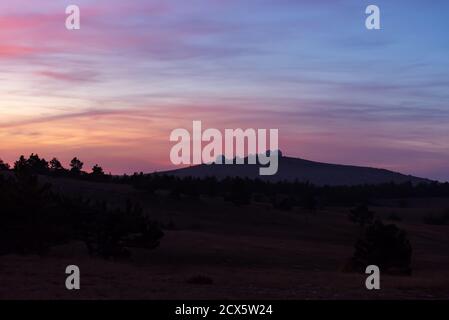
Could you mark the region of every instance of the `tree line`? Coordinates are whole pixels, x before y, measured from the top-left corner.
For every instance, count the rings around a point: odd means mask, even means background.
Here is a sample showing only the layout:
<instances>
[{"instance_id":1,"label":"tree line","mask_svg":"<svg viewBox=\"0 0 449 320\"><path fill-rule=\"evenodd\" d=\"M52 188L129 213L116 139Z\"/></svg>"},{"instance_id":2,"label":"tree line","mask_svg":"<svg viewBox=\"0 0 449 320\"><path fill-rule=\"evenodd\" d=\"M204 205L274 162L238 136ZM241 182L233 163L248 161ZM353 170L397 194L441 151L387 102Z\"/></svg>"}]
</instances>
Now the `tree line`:
<instances>
[{"instance_id":1,"label":"tree line","mask_svg":"<svg viewBox=\"0 0 449 320\"><path fill-rule=\"evenodd\" d=\"M0 170L14 170L12 175L0 175L0 255L9 254L44 254L56 245L63 244L73 241L84 241L90 255L108 259L113 258L125 258L131 254L130 248L139 248L152 249L157 247L164 234L158 223L150 219L149 215L137 204L133 204L129 200L122 206L112 205L104 201L55 192L49 183L39 182L38 174L54 174L58 172L73 176L88 175L82 171L83 163L75 157L71 162L70 170L65 169L54 159L48 162L33 154L27 159L22 156L14 164L12 169L2 161ZM94 177L100 173L93 171L88 177Z\"/></svg>"},{"instance_id":2,"label":"tree line","mask_svg":"<svg viewBox=\"0 0 449 320\"><path fill-rule=\"evenodd\" d=\"M93 166L90 173L83 171L84 164L79 158L75 157L71 160L67 170L57 158L47 161L36 154L32 154L27 158L21 156L12 167L0 160L0 170L27 171L37 174L56 176L67 176L79 179L132 185L136 188L150 192L163 189L168 191L174 197L186 196L196 198L203 196L220 196L238 205L246 205L254 201L259 202L270 202L273 206L282 210L289 210L296 206L312 209L321 206L353 206L363 203L368 204L378 199L395 199L435 197L449 197L449 183L432 182L416 184L410 182L400 183L386 183L374 185L334 186L319 186L303 181L289 181L271 182L259 179L252 179L236 177L230 177L219 180L214 177L197 178L193 177L179 177L157 173L145 174L141 172L130 175L113 176L105 173L102 167L97 164ZM400 206L407 206L406 202L402 201Z\"/></svg>"},{"instance_id":3,"label":"tree line","mask_svg":"<svg viewBox=\"0 0 449 320\"><path fill-rule=\"evenodd\" d=\"M33 153L27 158L22 154L17 161L15 161L12 167L7 163L0 159L0 170L27 171L36 174L70 175L75 176L87 175L87 172L83 171L84 164L79 158L75 157L70 161L69 168L65 168L59 160L55 157L48 161L44 158L40 158L38 154ZM94 177L101 177L106 175L102 167L97 164L95 164L92 168L89 174Z\"/></svg>"}]
</instances>

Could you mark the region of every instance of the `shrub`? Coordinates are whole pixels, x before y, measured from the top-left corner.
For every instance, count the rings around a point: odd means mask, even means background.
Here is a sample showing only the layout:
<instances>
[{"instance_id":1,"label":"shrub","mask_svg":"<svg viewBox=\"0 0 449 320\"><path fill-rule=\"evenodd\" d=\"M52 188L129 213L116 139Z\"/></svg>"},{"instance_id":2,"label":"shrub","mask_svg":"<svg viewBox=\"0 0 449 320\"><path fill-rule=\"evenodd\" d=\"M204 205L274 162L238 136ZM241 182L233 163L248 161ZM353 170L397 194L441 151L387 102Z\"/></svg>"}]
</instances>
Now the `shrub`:
<instances>
[{"instance_id":1,"label":"shrub","mask_svg":"<svg viewBox=\"0 0 449 320\"><path fill-rule=\"evenodd\" d=\"M438 214L436 214L430 213L425 216L424 215L423 221L425 224L434 225L445 225L449 224L449 210L446 210L445 212Z\"/></svg>"},{"instance_id":2,"label":"shrub","mask_svg":"<svg viewBox=\"0 0 449 320\"><path fill-rule=\"evenodd\" d=\"M292 210L294 204L294 200L292 198L283 196L285 197L274 197L273 201L272 201L274 209L275 208L284 211L288 211Z\"/></svg>"},{"instance_id":3,"label":"shrub","mask_svg":"<svg viewBox=\"0 0 449 320\"><path fill-rule=\"evenodd\" d=\"M126 258L130 256L129 248L138 248L153 249L160 245L160 240L164 235L161 229L157 223L149 219L144 213L141 207L134 205L128 200L125 210L117 208L110 211L106 202L96 203L92 205L81 200L77 200L65 199L71 204L64 206L70 209L72 220L76 222L76 226L75 237L79 240L84 241L88 249L90 255L97 256L107 259L112 258Z\"/></svg>"},{"instance_id":4,"label":"shrub","mask_svg":"<svg viewBox=\"0 0 449 320\"><path fill-rule=\"evenodd\" d=\"M389 214L388 219L388 220L393 221L399 222L402 221L402 217L400 217L397 213L393 212Z\"/></svg>"},{"instance_id":5,"label":"shrub","mask_svg":"<svg viewBox=\"0 0 449 320\"><path fill-rule=\"evenodd\" d=\"M350 263L350 269L354 271L365 272L366 267L370 265L376 265L384 272L394 272L407 275L411 274L411 264L412 248L405 232L393 224L385 225L379 219L374 223L366 228L365 232L358 240L355 245L355 251Z\"/></svg>"},{"instance_id":6,"label":"shrub","mask_svg":"<svg viewBox=\"0 0 449 320\"><path fill-rule=\"evenodd\" d=\"M374 217L374 213L368 209L369 208L365 205L359 205L359 206L351 210L348 217L353 222L360 225L361 227L365 227L364 226L372 223Z\"/></svg>"}]
</instances>

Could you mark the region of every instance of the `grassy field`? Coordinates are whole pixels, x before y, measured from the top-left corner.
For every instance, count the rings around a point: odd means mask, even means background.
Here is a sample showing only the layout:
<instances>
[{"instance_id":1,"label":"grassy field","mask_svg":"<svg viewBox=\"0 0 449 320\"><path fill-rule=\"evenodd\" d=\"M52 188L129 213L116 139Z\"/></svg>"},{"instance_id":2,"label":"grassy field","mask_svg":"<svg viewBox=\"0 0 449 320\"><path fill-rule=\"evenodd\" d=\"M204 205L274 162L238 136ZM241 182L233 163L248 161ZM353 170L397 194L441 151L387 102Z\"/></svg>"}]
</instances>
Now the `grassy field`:
<instances>
[{"instance_id":1,"label":"grassy field","mask_svg":"<svg viewBox=\"0 0 449 320\"><path fill-rule=\"evenodd\" d=\"M253 203L247 206L236 206L219 198L204 198L194 199L182 197L174 201L161 190L154 195L139 191L127 185L87 182L78 180L45 178L51 182L54 189L67 194L80 195L101 199L120 205L128 198L141 203L146 213L163 224L165 234L160 246L154 250L135 249L130 260L106 260L90 257L83 243L75 242L55 247L45 257L9 255L0 257L0 299L7 299L188 299L443 299L449 297L449 226L427 225L421 220L430 212L438 212L449 207L449 199L406 199L407 207L401 199L381 201L370 209L386 222L393 212L403 220L393 222L406 231L413 246L412 276L381 275L381 291L368 291L365 287L365 275L345 272L345 265L354 252L354 244L360 233L360 228L349 221L347 217L350 208L322 208L314 212L298 208L287 211L279 211L264 203ZM68 291L65 287L65 267L72 264L79 265L81 272L81 291Z\"/></svg>"}]
</instances>

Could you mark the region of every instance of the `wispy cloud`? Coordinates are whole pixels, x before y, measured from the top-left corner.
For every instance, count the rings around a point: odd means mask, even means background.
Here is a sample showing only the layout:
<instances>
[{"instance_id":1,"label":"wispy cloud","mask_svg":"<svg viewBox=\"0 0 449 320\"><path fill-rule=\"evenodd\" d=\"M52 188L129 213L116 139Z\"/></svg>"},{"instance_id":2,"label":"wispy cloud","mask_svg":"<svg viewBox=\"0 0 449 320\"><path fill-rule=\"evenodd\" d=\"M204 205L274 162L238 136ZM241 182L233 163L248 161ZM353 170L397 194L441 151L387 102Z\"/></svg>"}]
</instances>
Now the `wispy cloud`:
<instances>
[{"instance_id":1,"label":"wispy cloud","mask_svg":"<svg viewBox=\"0 0 449 320\"><path fill-rule=\"evenodd\" d=\"M449 10L448 2L437 1L424 5L419 1L379 1L383 14L383 30L370 34L364 27L364 8L360 1L250 0L135 1L101 0L97 1L79 0L82 18L82 30L70 32L65 29L65 4L49 0L0 2L0 156L10 159L26 151L68 156L76 152L89 160L93 158L117 172L159 168L167 165L169 144L166 138L172 129L198 119L214 127L276 127L281 129L281 146L286 153L320 160L383 166L420 175L449 178L448 146L449 96L449 59L446 32L449 23L442 13Z\"/></svg>"}]
</instances>

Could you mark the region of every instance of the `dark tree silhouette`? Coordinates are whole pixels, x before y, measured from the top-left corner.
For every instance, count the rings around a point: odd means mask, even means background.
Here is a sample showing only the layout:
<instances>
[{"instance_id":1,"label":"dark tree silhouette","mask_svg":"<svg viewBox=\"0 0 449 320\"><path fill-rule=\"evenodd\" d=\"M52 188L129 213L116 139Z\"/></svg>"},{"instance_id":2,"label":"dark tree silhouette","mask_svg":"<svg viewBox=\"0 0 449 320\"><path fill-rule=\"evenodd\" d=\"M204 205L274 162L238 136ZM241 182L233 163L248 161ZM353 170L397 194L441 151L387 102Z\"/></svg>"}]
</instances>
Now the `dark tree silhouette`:
<instances>
[{"instance_id":1,"label":"dark tree silhouette","mask_svg":"<svg viewBox=\"0 0 449 320\"><path fill-rule=\"evenodd\" d=\"M44 173L48 171L48 162L43 158L39 158L38 154L34 154L32 153L27 161L28 163L28 165L32 172L40 173Z\"/></svg>"},{"instance_id":2,"label":"dark tree silhouette","mask_svg":"<svg viewBox=\"0 0 449 320\"><path fill-rule=\"evenodd\" d=\"M50 169L53 171L57 171L64 170L64 169L61 163L57 158L53 158L49 163Z\"/></svg>"},{"instance_id":3,"label":"dark tree silhouette","mask_svg":"<svg viewBox=\"0 0 449 320\"><path fill-rule=\"evenodd\" d=\"M92 169L92 173L90 173L94 176L103 176L105 175L102 167L101 167L97 164L95 164Z\"/></svg>"},{"instance_id":4,"label":"dark tree silhouette","mask_svg":"<svg viewBox=\"0 0 449 320\"><path fill-rule=\"evenodd\" d=\"M368 209L369 208L365 205L360 205L350 211L349 215L349 219L353 222L360 225L361 227L365 227L364 226L372 223L374 217L374 213Z\"/></svg>"},{"instance_id":5,"label":"dark tree silhouette","mask_svg":"<svg viewBox=\"0 0 449 320\"><path fill-rule=\"evenodd\" d=\"M440 225L440 226L449 224L449 209L443 212L438 214L430 213L423 217L423 221L425 224L434 225Z\"/></svg>"},{"instance_id":6,"label":"dark tree silhouette","mask_svg":"<svg viewBox=\"0 0 449 320\"><path fill-rule=\"evenodd\" d=\"M112 207L105 203L93 203L89 200L71 197L54 193L49 184L39 183L38 176L33 174L28 170L19 170L14 177L0 175L0 255L7 254L44 254L53 246L76 240L84 242L92 255L96 255L106 258L112 258L128 256L130 252L126 248L133 247L153 249L158 246L163 233L156 222L150 220L140 207L128 201L124 210L119 207Z\"/></svg>"},{"instance_id":7,"label":"dark tree silhouette","mask_svg":"<svg viewBox=\"0 0 449 320\"><path fill-rule=\"evenodd\" d=\"M305 195L302 200L303 208L310 211L315 212L317 209L317 201L313 193L309 193Z\"/></svg>"},{"instance_id":8,"label":"dark tree silhouette","mask_svg":"<svg viewBox=\"0 0 449 320\"><path fill-rule=\"evenodd\" d=\"M387 225L383 224L379 219L365 230L365 234L356 242L354 255L351 260L351 269L360 272L365 272L366 267L370 265L375 265L379 267L381 271L408 275L411 274L411 264L412 248L405 232L393 224Z\"/></svg>"},{"instance_id":9,"label":"dark tree silhouette","mask_svg":"<svg viewBox=\"0 0 449 320\"><path fill-rule=\"evenodd\" d=\"M75 174L80 174L84 164L76 157L75 157L71 160L70 165L71 169L70 171Z\"/></svg>"},{"instance_id":10,"label":"dark tree silhouette","mask_svg":"<svg viewBox=\"0 0 449 320\"><path fill-rule=\"evenodd\" d=\"M26 158L22 155L21 155L19 159L14 163L14 169L16 172L21 171L27 170L28 168L28 163Z\"/></svg>"},{"instance_id":11,"label":"dark tree silhouette","mask_svg":"<svg viewBox=\"0 0 449 320\"><path fill-rule=\"evenodd\" d=\"M0 210L0 254L17 253L23 254L34 253L43 254L52 245L63 243L67 238L70 232L62 230L59 226L65 217L65 212L53 205L52 198L48 184L39 184L36 176L31 174L29 170L18 170L15 177L4 178L0 175L0 202L2 205L2 210Z\"/></svg>"},{"instance_id":12,"label":"dark tree silhouette","mask_svg":"<svg viewBox=\"0 0 449 320\"><path fill-rule=\"evenodd\" d=\"M27 160L23 155L21 156L20 156L19 160L15 162L14 166L14 170L17 171L27 171L35 173L44 174L48 172L49 170L48 163L43 157L42 159L36 154L32 153Z\"/></svg>"},{"instance_id":13,"label":"dark tree silhouette","mask_svg":"<svg viewBox=\"0 0 449 320\"><path fill-rule=\"evenodd\" d=\"M0 170L9 170L10 168L9 164L4 162L1 158L0 161Z\"/></svg>"},{"instance_id":14,"label":"dark tree silhouette","mask_svg":"<svg viewBox=\"0 0 449 320\"><path fill-rule=\"evenodd\" d=\"M272 204L274 208L284 211L290 211L293 207L294 202L292 198L288 197L274 197L272 200Z\"/></svg>"},{"instance_id":15,"label":"dark tree silhouette","mask_svg":"<svg viewBox=\"0 0 449 320\"><path fill-rule=\"evenodd\" d=\"M225 199L227 201L229 201L238 206L241 206L250 204L252 196L252 194L247 184L244 179L239 178L235 178L235 179L230 180L231 185L230 188L230 192L226 194Z\"/></svg>"}]
</instances>

